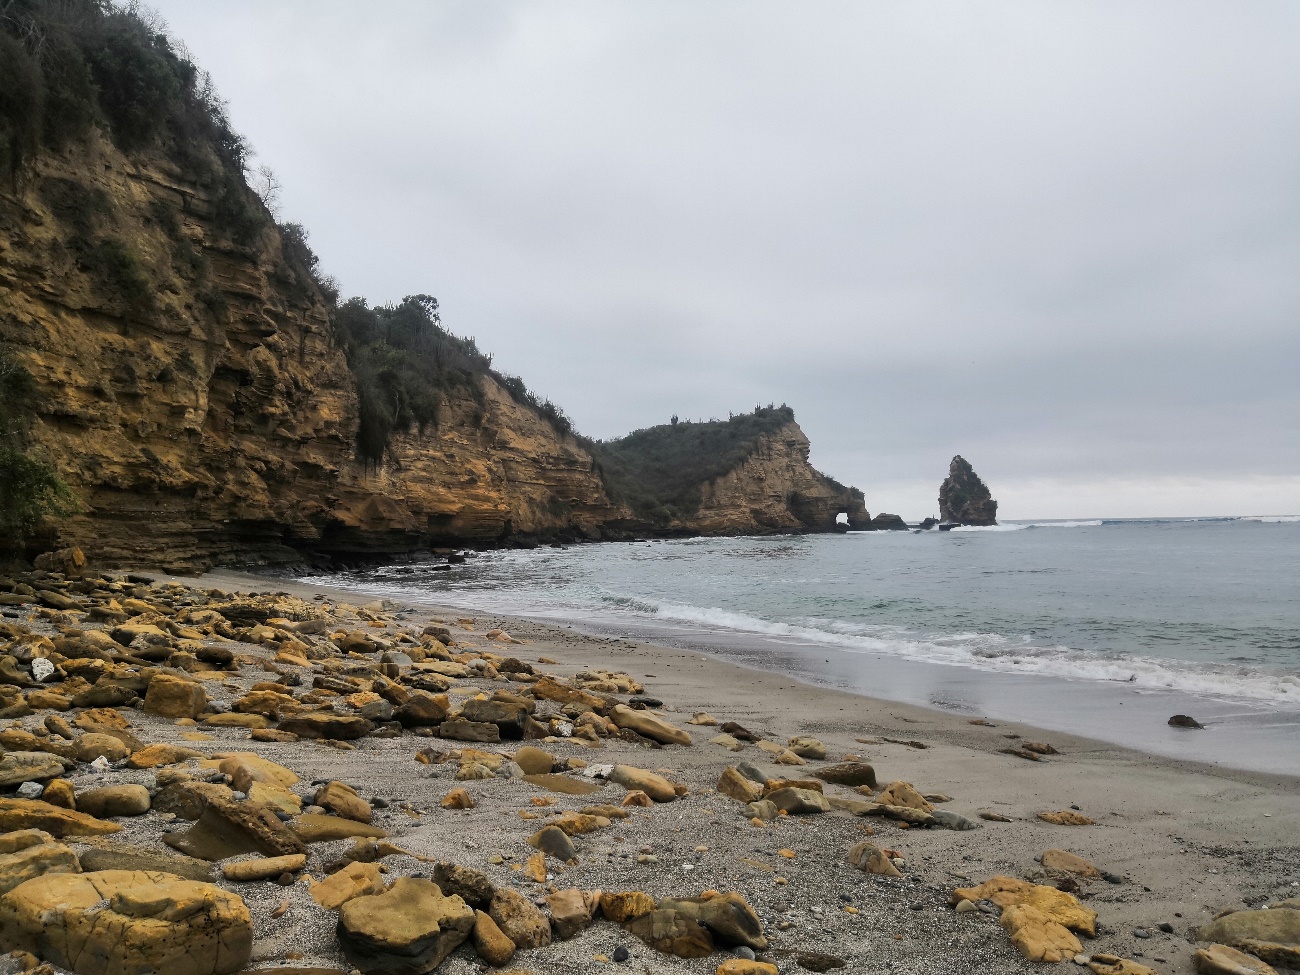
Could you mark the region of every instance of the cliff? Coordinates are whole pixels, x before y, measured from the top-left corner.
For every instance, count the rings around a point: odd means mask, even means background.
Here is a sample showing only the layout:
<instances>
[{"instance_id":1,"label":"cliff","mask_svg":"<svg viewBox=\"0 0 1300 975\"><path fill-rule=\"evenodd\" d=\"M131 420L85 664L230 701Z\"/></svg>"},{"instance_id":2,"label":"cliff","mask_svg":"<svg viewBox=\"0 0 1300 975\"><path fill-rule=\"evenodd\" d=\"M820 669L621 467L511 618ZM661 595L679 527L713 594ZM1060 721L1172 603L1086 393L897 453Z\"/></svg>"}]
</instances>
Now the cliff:
<instances>
[{"instance_id":1,"label":"cliff","mask_svg":"<svg viewBox=\"0 0 1300 975\"><path fill-rule=\"evenodd\" d=\"M442 544L492 544L525 538L619 538L634 533L829 531L842 511L857 525L868 520L861 494L812 470L806 440L787 408L770 408L724 422L653 428L605 445L577 438L561 408L531 393L520 379L493 372L490 357L442 327L436 299L422 294L373 309L359 297L339 304L335 286L320 274L302 227L278 224L244 181L250 150L233 130L215 90L175 43L132 8L80 0L30 0L0 19L0 62L8 73L0 110L0 356L23 370L24 416L4 431L25 463L59 474L77 501L79 512L51 523L45 545L79 544L99 563L193 569L219 563L292 561L303 556L389 555ZM19 482L9 467L0 467L0 490ZM668 464L645 445L675 451Z\"/></svg>"},{"instance_id":2,"label":"cliff","mask_svg":"<svg viewBox=\"0 0 1300 975\"><path fill-rule=\"evenodd\" d=\"M74 490L83 512L58 526L60 541L80 543L105 563L192 566L235 561L275 561L299 557L297 550L333 553L402 551L442 541L482 542L517 532L587 534L627 513L609 502L591 456L571 437L561 437L530 409L513 402L490 377L481 377L481 403L446 402L436 428L396 435L383 468L374 473L355 461L358 406L355 382L330 326L330 308L312 279L285 254L285 241L269 220L248 245L234 244L214 220L212 188L192 179L161 153L123 153L96 134L67 152L34 159L15 192L0 193L0 343L33 375L37 389L34 440Z\"/></svg>"},{"instance_id":3,"label":"cliff","mask_svg":"<svg viewBox=\"0 0 1300 975\"><path fill-rule=\"evenodd\" d=\"M865 528L869 518L861 493L839 484L814 469L809 462L810 442L797 423L792 422L761 438L749 458L729 472L701 486L702 499L697 513L676 521L675 526L704 535L756 534L836 530L837 515L846 514L851 528Z\"/></svg>"},{"instance_id":4,"label":"cliff","mask_svg":"<svg viewBox=\"0 0 1300 975\"><path fill-rule=\"evenodd\" d=\"M959 455L952 458L948 476L941 485L939 495L940 517L943 522L977 526L988 526L996 524L997 501L992 498L988 488L965 459Z\"/></svg>"}]
</instances>

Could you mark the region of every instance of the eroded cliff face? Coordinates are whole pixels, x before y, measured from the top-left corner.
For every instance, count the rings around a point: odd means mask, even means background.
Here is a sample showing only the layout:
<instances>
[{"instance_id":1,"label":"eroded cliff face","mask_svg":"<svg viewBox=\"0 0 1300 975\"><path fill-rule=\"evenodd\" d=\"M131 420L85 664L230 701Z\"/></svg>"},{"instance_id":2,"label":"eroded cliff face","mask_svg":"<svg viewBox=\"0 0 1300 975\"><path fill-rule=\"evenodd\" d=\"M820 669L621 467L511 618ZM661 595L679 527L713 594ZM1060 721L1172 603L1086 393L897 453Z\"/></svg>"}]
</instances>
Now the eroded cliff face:
<instances>
[{"instance_id":1,"label":"eroded cliff face","mask_svg":"<svg viewBox=\"0 0 1300 975\"><path fill-rule=\"evenodd\" d=\"M763 438L749 459L726 474L703 486L701 507L695 517L682 521L681 528L707 535L755 534L836 530L837 515L846 513L851 528L864 528L869 521L862 494L854 489L844 488L814 469L809 462L810 443L797 423L792 422Z\"/></svg>"},{"instance_id":2,"label":"eroded cliff face","mask_svg":"<svg viewBox=\"0 0 1300 975\"><path fill-rule=\"evenodd\" d=\"M384 470L368 472L353 460L358 400L343 351L333 342L328 309L312 280L285 257L281 236L269 223L248 246L235 246L217 227L208 193L160 155L127 158L99 138L67 154L39 158L16 192L0 194L0 342L30 371L37 384L36 450L58 467L84 509L58 527L61 541L76 541L106 564L155 564L194 568L214 563L289 560L306 551L402 551L435 541L483 541L513 532L587 531L625 514L609 503L589 455L485 378L483 405L449 403L438 429L400 437Z\"/></svg>"}]
</instances>

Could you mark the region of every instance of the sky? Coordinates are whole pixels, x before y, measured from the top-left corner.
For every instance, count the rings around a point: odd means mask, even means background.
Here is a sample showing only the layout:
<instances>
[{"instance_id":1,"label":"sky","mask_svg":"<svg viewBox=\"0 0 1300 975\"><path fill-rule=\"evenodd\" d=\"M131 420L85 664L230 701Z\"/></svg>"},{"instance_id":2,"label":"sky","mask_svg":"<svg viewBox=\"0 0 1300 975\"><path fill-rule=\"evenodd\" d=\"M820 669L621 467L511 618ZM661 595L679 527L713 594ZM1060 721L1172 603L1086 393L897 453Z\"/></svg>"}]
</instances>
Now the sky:
<instances>
[{"instance_id":1,"label":"sky","mask_svg":"<svg viewBox=\"0 0 1300 975\"><path fill-rule=\"evenodd\" d=\"M792 405L822 470L865 491L869 509L918 518L937 512L937 487L958 452L989 482L1004 519L1300 513L1300 4L1293 0L868 3L664 0L373 0L164 0L152 4L227 98L232 122L281 181L280 219L304 223L326 272L375 305L421 292L439 297L444 322L568 411L580 431L603 439L680 417L724 417L772 402Z\"/></svg>"}]
</instances>

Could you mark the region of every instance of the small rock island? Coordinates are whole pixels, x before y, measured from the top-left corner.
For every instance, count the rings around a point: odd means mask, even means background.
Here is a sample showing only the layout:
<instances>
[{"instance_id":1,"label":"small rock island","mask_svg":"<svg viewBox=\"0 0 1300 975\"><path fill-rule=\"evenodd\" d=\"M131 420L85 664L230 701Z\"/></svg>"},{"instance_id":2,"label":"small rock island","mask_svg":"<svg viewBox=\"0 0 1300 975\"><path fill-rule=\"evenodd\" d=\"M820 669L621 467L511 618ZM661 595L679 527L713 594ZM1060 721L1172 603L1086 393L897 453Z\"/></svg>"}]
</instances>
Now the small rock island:
<instances>
[{"instance_id":1,"label":"small rock island","mask_svg":"<svg viewBox=\"0 0 1300 975\"><path fill-rule=\"evenodd\" d=\"M939 494L940 520L945 523L975 526L996 526L997 501L992 498L989 489L975 472L969 462L958 454L951 460L948 477L941 486Z\"/></svg>"}]
</instances>

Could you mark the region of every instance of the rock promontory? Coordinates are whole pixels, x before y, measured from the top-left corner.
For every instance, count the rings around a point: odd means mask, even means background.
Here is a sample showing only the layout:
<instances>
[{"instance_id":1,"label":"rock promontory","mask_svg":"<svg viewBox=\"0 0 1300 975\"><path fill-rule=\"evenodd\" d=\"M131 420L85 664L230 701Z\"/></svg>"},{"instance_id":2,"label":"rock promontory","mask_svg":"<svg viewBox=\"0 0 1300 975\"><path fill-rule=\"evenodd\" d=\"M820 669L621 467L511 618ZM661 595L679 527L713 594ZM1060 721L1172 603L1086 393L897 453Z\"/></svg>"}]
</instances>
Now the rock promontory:
<instances>
[{"instance_id":1,"label":"rock promontory","mask_svg":"<svg viewBox=\"0 0 1300 975\"><path fill-rule=\"evenodd\" d=\"M988 488L965 459L958 454L951 460L948 477L941 486L939 495L940 517L943 522L974 526L987 526L996 525L997 501L993 499Z\"/></svg>"}]
</instances>

